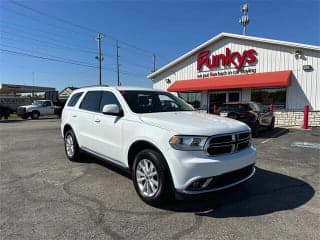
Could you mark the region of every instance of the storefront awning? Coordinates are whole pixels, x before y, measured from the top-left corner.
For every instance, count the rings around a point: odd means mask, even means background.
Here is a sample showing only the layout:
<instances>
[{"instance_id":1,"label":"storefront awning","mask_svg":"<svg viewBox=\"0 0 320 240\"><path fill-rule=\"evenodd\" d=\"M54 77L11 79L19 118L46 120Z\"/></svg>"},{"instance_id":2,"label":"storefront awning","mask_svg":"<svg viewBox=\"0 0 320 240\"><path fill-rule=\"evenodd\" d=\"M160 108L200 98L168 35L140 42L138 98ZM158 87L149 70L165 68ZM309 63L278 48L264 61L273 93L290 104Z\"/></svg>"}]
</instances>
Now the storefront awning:
<instances>
[{"instance_id":1,"label":"storefront awning","mask_svg":"<svg viewBox=\"0 0 320 240\"><path fill-rule=\"evenodd\" d=\"M184 92L206 90L219 90L224 89L247 88L270 87L284 87L290 84L291 71L279 71L277 72L271 72L251 74L244 74L228 76L214 77L206 78L202 79L182 80L175 81L167 90L171 92Z\"/></svg>"}]
</instances>

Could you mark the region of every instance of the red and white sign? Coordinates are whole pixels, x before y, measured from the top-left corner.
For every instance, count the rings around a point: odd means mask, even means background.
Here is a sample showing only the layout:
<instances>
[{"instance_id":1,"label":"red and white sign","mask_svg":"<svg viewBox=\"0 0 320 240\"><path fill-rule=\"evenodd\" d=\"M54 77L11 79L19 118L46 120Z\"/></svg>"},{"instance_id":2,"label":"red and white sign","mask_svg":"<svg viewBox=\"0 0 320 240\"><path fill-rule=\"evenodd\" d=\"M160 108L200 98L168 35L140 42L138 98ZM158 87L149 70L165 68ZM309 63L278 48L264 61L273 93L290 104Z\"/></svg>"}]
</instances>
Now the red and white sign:
<instances>
[{"instance_id":1,"label":"red and white sign","mask_svg":"<svg viewBox=\"0 0 320 240\"><path fill-rule=\"evenodd\" d=\"M209 56L211 51L207 50L199 53L197 59L197 70L200 71L204 65L209 69L216 68L220 67L221 65L224 66L229 66L232 64L237 70L241 69L244 65L246 63L250 64L255 62L257 53L255 49L244 50L242 54L238 52L233 52L228 48L226 48L225 53L226 54L221 54Z\"/></svg>"}]
</instances>

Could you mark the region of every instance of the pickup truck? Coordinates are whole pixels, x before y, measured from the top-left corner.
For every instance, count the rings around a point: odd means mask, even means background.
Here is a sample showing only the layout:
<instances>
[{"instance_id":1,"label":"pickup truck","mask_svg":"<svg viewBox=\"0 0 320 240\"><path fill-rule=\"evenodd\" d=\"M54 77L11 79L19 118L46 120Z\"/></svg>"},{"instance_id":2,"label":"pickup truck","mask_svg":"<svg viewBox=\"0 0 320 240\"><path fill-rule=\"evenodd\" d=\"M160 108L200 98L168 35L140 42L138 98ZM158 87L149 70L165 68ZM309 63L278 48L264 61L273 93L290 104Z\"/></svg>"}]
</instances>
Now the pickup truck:
<instances>
[{"instance_id":1,"label":"pickup truck","mask_svg":"<svg viewBox=\"0 0 320 240\"><path fill-rule=\"evenodd\" d=\"M34 100L31 105L21 106L17 108L17 115L24 119L29 119L27 118L31 117L31 119L39 119L40 116L51 115L55 115L59 111L59 107L54 106L53 102L50 100Z\"/></svg>"},{"instance_id":2,"label":"pickup truck","mask_svg":"<svg viewBox=\"0 0 320 240\"><path fill-rule=\"evenodd\" d=\"M254 175L255 170L256 150L252 144L250 128L244 123L233 119L197 112L185 102L172 94L161 90L129 87L89 87L75 90L69 98L62 112L61 125L61 132L64 139L65 151L67 158L72 161L81 161L81 153L86 152L124 168L130 171L135 189L139 197L144 201L150 204L160 204L174 196L182 196L186 194L198 194L215 191L234 186L245 181Z\"/></svg>"}]
</instances>

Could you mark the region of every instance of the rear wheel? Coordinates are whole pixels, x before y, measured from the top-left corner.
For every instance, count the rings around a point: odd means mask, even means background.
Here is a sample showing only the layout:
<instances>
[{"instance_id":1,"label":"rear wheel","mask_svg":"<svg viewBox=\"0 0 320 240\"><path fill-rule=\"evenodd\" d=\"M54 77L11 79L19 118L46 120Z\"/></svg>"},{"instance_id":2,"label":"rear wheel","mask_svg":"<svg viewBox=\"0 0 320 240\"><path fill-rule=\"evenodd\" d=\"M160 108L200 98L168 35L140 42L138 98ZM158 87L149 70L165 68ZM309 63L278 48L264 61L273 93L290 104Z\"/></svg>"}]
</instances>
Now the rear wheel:
<instances>
[{"instance_id":1,"label":"rear wheel","mask_svg":"<svg viewBox=\"0 0 320 240\"><path fill-rule=\"evenodd\" d=\"M275 118L273 118L270 125L268 127L269 130L273 130L275 126Z\"/></svg>"},{"instance_id":2,"label":"rear wheel","mask_svg":"<svg viewBox=\"0 0 320 240\"><path fill-rule=\"evenodd\" d=\"M170 199L172 195L172 188L170 182L170 175L165 164L165 160L162 155L162 154L157 151L150 149L140 151L135 158L132 171L134 187L140 198L147 203L152 205L156 205L164 202Z\"/></svg>"},{"instance_id":3,"label":"rear wheel","mask_svg":"<svg viewBox=\"0 0 320 240\"><path fill-rule=\"evenodd\" d=\"M257 122L256 121L252 127L251 128L253 138L254 137L258 137L259 133L259 123Z\"/></svg>"},{"instance_id":4,"label":"rear wheel","mask_svg":"<svg viewBox=\"0 0 320 240\"><path fill-rule=\"evenodd\" d=\"M80 150L74 133L72 130L68 130L65 134L64 140L65 144L65 150L67 158L71 161L79 161L80 157Z\"/></svg>"}]
</instances>

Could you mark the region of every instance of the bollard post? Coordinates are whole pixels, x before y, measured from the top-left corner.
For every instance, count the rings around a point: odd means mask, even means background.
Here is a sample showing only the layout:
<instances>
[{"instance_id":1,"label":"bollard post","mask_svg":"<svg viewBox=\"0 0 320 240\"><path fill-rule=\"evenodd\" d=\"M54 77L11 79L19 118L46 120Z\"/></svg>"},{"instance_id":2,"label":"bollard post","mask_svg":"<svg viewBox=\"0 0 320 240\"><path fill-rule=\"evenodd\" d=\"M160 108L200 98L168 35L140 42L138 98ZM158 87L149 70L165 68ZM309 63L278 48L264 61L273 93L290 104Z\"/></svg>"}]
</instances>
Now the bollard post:
<instances>
[{"instance_id":1,"label":"bollard post","mask_svg":"<svg viewBox=\"0 0 320 240\"><path fill-rule=\"evenodd\" d=\"M304 129L308 129L308 121L309 109L309 105L305 105L304 108L304 114L303 123L303 127Z\"/></svg>"},{"instance_id":2,"label":"bollard post","mask_svg":"<svg viewBox=\"0 0 320 240\"><path fill-rule=\"evenodd\" d=\"M216 114L217 112L217 105L215 103L213 106L213 114Z\"/></svg>"},{"instance_id":3,"label":"bollard post","mask_svg":"<svg viewBox=\"0 0 320 240\"><path fill-rule=\"evenodd\" d=\"M272 103L269 105L269 109L272 113L274 111L274 107Z\"/></svg>"}]
</instances>

